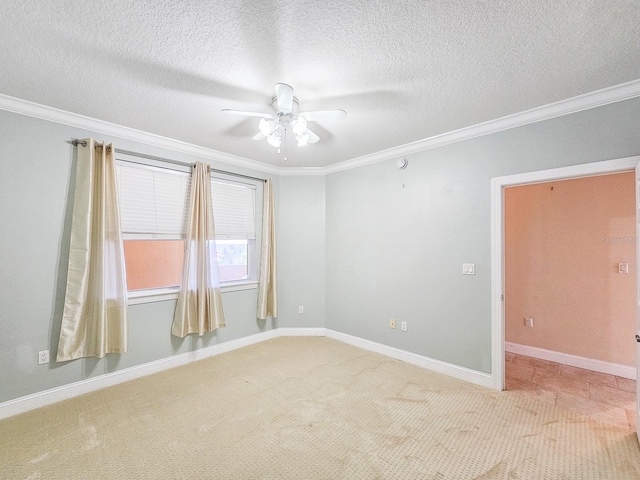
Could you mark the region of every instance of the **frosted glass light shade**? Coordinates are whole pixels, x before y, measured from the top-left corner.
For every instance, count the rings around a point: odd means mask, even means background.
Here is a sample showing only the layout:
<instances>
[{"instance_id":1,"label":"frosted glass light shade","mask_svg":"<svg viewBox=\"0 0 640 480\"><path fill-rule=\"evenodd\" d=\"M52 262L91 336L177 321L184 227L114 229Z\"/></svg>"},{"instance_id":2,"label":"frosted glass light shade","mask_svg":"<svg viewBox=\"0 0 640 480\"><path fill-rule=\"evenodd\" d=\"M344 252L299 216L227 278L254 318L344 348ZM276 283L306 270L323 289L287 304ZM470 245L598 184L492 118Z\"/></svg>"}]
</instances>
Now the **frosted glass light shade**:
<instances>
[{"instance_id":1,"label":"frosted glass light shade","mask_svg":"<svg viewBox=\"0 0 640 480\"><path fill-rule=\"evenodd\" d=\"M274 131L275 127L275 126L274 122L270 120L268 122L266 119L262 118L261 119L259 123L259 129L262 134L266 136L268 136Z\"/></svg>"},{"instance_id":2,"label":"frosted glass light shade","mask_svg":"<svg viewBox=\"0 0 640 480\"><path fill-rule=\"evenodd\" d=\"M268 136L267 137L267 142L274 147L279 148L281 144L281 139L279 136L275 135L270 135Z\"/></svg>"},{"instance_id":3,"label":"frosted glass light shade","mask_svg":"<svg viewBox=\"0 0 640 480\"><path fill-rule=\"evenodd\" d=\"M299 118L291 122L292 129L295 135L301 135L306 131L307 127L307 121L303 118Z\"/></svg>"}]
</instances>

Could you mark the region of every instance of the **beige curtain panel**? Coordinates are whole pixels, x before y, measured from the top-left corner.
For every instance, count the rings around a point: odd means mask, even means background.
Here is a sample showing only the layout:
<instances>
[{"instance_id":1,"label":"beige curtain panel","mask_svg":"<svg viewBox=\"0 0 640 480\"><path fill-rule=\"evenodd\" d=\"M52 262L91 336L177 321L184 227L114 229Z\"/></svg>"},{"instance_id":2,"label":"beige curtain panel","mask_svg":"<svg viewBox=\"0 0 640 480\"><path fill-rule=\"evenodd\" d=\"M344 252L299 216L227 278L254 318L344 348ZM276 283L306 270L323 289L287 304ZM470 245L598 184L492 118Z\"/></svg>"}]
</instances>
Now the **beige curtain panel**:
<instances>
[{"instance_id":1,"label":"beige curtain panel","mask_svg":"<svg viewBox=\"0 0 640 480\"><path fill-rule=\"evenodd\" d=\"M272 180L270 178L265 181L264 190L261 254L258 293L257 319L265 319L269 316L273 317L277 317L277 297L276 274L276 242L275 219L275 209Z\"/></svg>"},{"instance_id":2,"label":"beige curtain panel","mask_svg":"<svg viewBox=\"0 0 640 480\"><path fill-rule=\"evenodd\" d=\"M186 236L183 278L172 325L172 335L184 338L188 334L196 333L201 336L225 325L219 280L211 189L211 179L208 165L198 161L193 167L192 174L188 220Z\"/></svg>"},{"instance_id":3,"label":"beige curtain panel","mask_svg":"<svg viewBox=\"0 0 640 480\"><path fill-rule=\"evenodd\" d=\"M127 351L127 291L118 202L114 150L111 145L97 145L93 139L86 139L77 146L77 163L68 270L64 308L57 357L58 362L84 357L103 357L109 353L123 353Z\"/></svg>"}]
</instances>

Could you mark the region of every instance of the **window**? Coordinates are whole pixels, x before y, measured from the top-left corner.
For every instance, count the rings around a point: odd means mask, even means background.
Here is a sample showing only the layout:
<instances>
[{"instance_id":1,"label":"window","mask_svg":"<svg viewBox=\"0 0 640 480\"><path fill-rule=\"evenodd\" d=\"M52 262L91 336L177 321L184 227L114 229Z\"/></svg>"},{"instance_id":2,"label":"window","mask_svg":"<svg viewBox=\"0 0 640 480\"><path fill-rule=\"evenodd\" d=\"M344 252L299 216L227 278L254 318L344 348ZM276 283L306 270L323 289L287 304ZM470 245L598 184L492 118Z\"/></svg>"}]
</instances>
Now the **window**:
<instances>
[{"instance_id":1,"label":"window","mask_svg":"<svg viewBox=\"0 0 640 480\"><path fill-rule=\"evenodd\" d=\"M220 278L221 282L249 280L251 260L249 253L255 248L255 186L238 182L233 182L213 177L211 188L214 213L217 252Z\"/></svg>"},{"instance_id":2,"label":"window","mask_svg":"<svg viewBox=\"0 0 640 480\"><path fill-rule=\"evenodd\" d=\"M175 290L181 285L184 253L184 242L188 212L190 172L137 164L119 160L117 166L120 207L128 290L142 293L153 289L157 292L163 292L167 289ZM252 281L256 279L256 228L255 223L256 185L220 178L212 178L212 193L218 262L221 283Z\"/></svg>"},{"instance_id":3,"label":"window","mask_svg":"<svg viewBox=\"0 0 640 480\"><path fill-rule=\"evenodd\" d=\"M117 169L121 223L123 238L127 279L127 286L129 291L176 287L180 287L184 252L184 243L187 214L190 173L129 163L118 162Z\"/></svg>"}]
</instances>

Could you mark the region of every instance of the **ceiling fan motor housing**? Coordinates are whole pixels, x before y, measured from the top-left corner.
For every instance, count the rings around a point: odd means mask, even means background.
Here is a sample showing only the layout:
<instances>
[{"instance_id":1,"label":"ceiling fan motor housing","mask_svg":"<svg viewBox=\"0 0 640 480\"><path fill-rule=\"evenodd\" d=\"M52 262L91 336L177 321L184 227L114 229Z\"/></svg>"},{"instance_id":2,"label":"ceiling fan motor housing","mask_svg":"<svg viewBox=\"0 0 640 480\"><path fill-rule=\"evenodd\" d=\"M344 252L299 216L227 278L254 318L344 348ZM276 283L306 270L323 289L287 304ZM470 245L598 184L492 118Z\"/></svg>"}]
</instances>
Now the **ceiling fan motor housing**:
<instances>
[{"instance_id":1,"label":"ceiling fan motor housing","mask_svg":"<svg viewBox=\"0 0 640 480\"><path fill-rule=\"evenodd\" d=\"M280 124L288 126L292 120L296 118L299 112L299 103L298 99L294 95L293 99L291 112L287 112L280 109L278 105L277 97L273 96L271 106L275 112L275 115L278 119Z\"/></svg>"}]
</instances>

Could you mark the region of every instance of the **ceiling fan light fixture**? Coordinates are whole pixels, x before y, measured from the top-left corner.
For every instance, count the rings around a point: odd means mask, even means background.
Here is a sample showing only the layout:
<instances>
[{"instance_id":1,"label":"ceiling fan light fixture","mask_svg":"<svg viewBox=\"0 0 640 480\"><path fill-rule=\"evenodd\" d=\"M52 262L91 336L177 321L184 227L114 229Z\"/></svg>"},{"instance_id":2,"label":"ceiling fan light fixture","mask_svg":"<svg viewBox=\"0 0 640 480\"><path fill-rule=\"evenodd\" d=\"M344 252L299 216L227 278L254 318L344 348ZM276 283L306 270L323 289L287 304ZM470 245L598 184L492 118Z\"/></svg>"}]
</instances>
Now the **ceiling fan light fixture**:
<instances>
[{"instance_id":1,"label":"ceiling fan light fixture","mask_svg":"<svg viewBox=\"0 0 640 480\"><path fill-rule=\"evenodd\" d=\"M297 146L301 147L319 142L320 138L313 130L308 128L308 122L339 120L346 118L346 112L342 110L330 110L299 112L299 103L297 98L293 95L294 91L290 85L283 83L279 83L275 85L276 96L272 98L271 104L275 111L275 114L227 109L222 109L223 112L251 117L260 117L259 126L259 133L253 136L253 140L267 140L268 144L276 148L279 154L284 138L285 160L286 154L287 132L291 133L297 142Z\"/></svg>"},{"instance_id":2,"label":"ceiling fan light fixture","mask_svg":"<svg viewBox=\"0 0 640 480\"><path fill-rule=\"evenodd\" d=\"M295 135L303 135L304 133L307 129L307 122L304 118L300 117L299 118L291 122L292 129Z\"/></svg>"},{"instance_id":3,"label":"ceiling fan light fixture","mask_svg":"<svg viewBox=\"0 0 640 480\"><path fill-rule=\"evenodd\" d=\"M266 136L268 136L272 134L275 129L275 125L273 121L269 120L268 122L265 118L261 118L259 124L259 129L262 134Z\"/></svg>"},{"instance_id":4,"label":"ceiling fan light fixture","mask_svg":"<svg viewBox=\"0 0 640 480\"><path fill-rule=\"evenodd\" d=\"M272 146L278 149L281 145L281 137L278 135L273 134L267 136L267 142Z\"/></svg>"}]
</instances>

